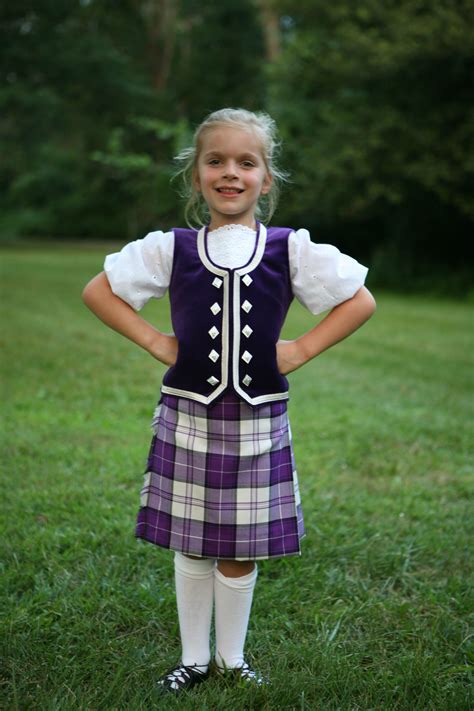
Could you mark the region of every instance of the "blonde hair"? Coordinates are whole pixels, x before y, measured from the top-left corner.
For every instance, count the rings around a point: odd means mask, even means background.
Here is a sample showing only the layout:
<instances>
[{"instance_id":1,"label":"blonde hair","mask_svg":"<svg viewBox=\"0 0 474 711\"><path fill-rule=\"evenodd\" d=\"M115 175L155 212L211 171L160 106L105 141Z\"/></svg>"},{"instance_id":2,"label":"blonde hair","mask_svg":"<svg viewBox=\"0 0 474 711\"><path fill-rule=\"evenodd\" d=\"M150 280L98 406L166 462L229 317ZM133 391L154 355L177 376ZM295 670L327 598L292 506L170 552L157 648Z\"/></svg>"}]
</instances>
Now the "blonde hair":
<instances>
[{"instance_id":1,"label":"blonde hair","mask_svg":"<svg viewBox=\"0 0 474 711\"><path fill-rule=\"evenodd\" d=\"M175 158L178 168L174 177L181 177L184 185L182 196L187 199L185 207L185 221L191 227L200 226L208 221L209 215L206 204L201 194L196 188L194 177L201 146L202 135L206 131L219 126L229 126L246 130L253 130L261 143L262 155L267 171L272 177L272 183L269 192L259 198L256 211L256 217L264 222L268 222L274 213L277 206L281 183L288 179L288 174L277 167L275 158L281 145L279 140L275 121L267 114L263 112L253 112L243 109L226 108L210 113L197 128L194 133L192 145L182 150Z\"/></svg>"}]
</instances>

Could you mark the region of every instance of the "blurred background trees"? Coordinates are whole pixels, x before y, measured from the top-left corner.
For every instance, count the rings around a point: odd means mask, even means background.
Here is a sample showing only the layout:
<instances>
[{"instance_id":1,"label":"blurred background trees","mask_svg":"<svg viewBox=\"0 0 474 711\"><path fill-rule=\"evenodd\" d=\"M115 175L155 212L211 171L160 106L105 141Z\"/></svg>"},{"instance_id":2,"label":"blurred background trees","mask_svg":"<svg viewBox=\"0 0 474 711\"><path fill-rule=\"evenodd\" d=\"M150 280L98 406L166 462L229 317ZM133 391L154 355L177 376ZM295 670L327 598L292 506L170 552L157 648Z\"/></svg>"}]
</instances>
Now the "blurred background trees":
<instances>
[{"instance_id":1,"label":"blurred background trees","mask_svg":"<svg viewBox=\"0 0 474 711\"><path fill-rule=\"evenodd\" d=\"M17 1L0 9L0 28L2 40L0 139L0 233L4 239L40 237L129 240L143 236L149 230L183 224L178 185L170 184L173 156L189 139L195 126L210 110L229 105L269 111L277 121L283 138L282 164L292 175L273 223L308 227L316 241L330 241L371 264L373 277L380 283L400 288L427 287L462 293L469 282L473 219L473 106L472 99L474 6L467 0L331 0L250 0L213 2L206 0L45 0Z\"/></svg>"}]
</instances>

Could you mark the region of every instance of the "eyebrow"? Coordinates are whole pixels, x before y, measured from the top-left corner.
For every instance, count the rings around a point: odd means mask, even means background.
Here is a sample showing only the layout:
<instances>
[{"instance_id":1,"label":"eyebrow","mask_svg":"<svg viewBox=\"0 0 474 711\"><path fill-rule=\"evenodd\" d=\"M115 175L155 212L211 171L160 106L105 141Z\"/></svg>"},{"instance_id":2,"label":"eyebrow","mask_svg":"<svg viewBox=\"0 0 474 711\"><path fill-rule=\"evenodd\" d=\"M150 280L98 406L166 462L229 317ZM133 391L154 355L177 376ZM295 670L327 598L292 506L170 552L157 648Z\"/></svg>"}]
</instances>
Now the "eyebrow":
<instances>
[{"instance_id":1,"label":"eyebrow","mask_svg":"<svg viewBox=\"0 0 474 711\"><path fill-rule=\"evenodd\" d=\"M244 153L240 155L240 159L250 158L253 160L257 160L259 159L258 155L251 152L244 152ZM225 155L219 151L212 150L205 153L203 155L204 158L208 158L212 156L221 157Z\"/></svg>"}]
</instances>

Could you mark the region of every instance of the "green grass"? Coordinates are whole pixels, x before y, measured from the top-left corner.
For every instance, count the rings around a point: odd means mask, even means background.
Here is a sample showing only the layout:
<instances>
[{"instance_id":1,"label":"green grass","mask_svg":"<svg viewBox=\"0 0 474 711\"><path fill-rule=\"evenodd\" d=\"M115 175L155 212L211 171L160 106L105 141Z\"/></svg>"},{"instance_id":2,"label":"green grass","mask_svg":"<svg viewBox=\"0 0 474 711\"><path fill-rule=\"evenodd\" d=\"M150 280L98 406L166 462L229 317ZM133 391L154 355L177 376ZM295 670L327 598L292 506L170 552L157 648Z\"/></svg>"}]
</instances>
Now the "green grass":
<instances>
[{"instance_id":1,"label":"green grass","mask_svg":"<svg viewBox=\"0 0 474 711\"><path fill-rule=\"evenodd\" d=\"M331 710L427 709L460 711L474 707L471 688L474 655L472 628L472 486L469 421L472 416L472 307L455 301L376 294L379 310L370 322L356 334L291 376L290 413L307 531L302 556L261 562L246 647L247 657L274 682L268 689L240 688L214 678L183 699L159 698L154 689L157 676L180 658L171 552L134 539L134 526L150 434L149 426L164 368L131 343L104 327L82 304L79 293L87 280L100 270L105 249L51 246L3 251L2 347L5 469L2 478L2 607L3 705L4 709L79 710L200 709ZM283 336L292 337L311 326L312 316L295 305ZM147 305L142 314L165 329L170 328L165 301Z\"/></svg>"}]
</instances>

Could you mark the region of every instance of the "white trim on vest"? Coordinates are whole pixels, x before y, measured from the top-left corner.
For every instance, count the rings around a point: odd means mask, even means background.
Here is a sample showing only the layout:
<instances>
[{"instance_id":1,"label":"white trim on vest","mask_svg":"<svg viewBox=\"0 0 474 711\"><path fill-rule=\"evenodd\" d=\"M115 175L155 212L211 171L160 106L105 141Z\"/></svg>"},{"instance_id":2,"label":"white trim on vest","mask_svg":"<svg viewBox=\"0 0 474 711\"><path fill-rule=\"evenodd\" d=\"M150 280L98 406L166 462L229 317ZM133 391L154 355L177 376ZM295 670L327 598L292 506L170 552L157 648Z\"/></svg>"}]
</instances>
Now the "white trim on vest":
<instances>
[{"instance_id":1,"label":"white trim on vest","mask_svg":"<svg viewBox=\"0 0 474 711\"><path fill-rule=\"evenodd\" d=\"M255 252L251 260L246 266L233 270L219 267L211 262L207 255L205 242L206 236L206 226L200 229L197 236L197 248L200 259L207 270L223 278L222 345L221 370L221 384L210 395L206 396L194 392L162 385L162 393L180 396L208 405L220 395L228 386L229 358L229 341L230 291L229 286L230 272L234 270L233 317L234 331L233 335L232 376L234 389L243 399L253 405L262 404L266 402L288 399L289 395L288 391L260 396L253 398L239 386L239 357L241 340L240 317L240 285L241 277L256 268L262 259L265 251L267 232L265 225L259 223L259 227Z\"/></svg>"},{"instance_id":2,"label":"white trim on vest","mask_svg":"<svg viewBox=\"0 0 474 711\"><path fill-rule=\"evenodd\" d=\"M257 239L257 245L253 256L249 264L233 271L237 274L243 275L256 268L262 259L265 251L267 231L265 225L259 223ZM230 273L231 269L225 269L213 264L208 257L206 249L206 227L202 227L199 231L197 237L197 246L199 256L204 266L211 272L219 276Z\"/></svg>"},{"instance_id":3,"label":"white trim on vest","mask_svg":"<svg viewBox=\"0 0 474 711\"><path fill-rule=\"evenodd\" d=\"M229 299L229 282L230 278L227 270L214 267L213 272L223 278L223 298L222 321L222 346L221 369L221 379L220 384L208 397L194 392L168 386L162 384L161 391L164 393L178 396L182 396L202 403L208 405L226 389L228 385L229 334L229 312L230 308Z\"/></svg>"},{"instance_id":4,"label":"white trim on vest","mask_svg":"<svg viewBox=\"0 0 474 711\"><path fill-rule=\"evenodd\" d=\"M252 398L246 391L241 388L239 380L239 371L240 361L239 357L241 340L240 317L240 282L241 280L239 274L240 270L236 271L234 278L233 309L234 339L232 359L233 357L232 369L234 389L241 397L252 405L256 405L277 400L289 399L289 391L259 396Z\"/></svg>"}]
</instances>

